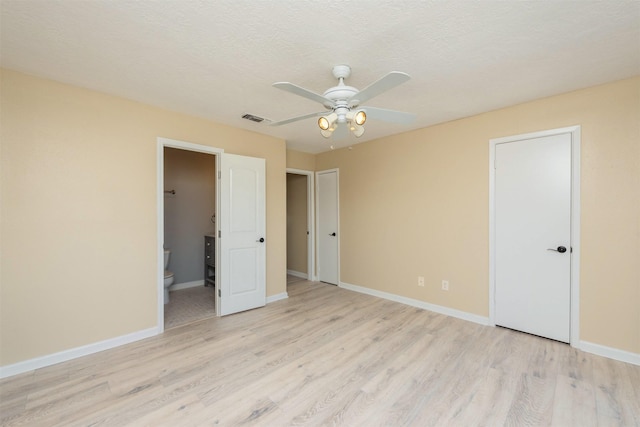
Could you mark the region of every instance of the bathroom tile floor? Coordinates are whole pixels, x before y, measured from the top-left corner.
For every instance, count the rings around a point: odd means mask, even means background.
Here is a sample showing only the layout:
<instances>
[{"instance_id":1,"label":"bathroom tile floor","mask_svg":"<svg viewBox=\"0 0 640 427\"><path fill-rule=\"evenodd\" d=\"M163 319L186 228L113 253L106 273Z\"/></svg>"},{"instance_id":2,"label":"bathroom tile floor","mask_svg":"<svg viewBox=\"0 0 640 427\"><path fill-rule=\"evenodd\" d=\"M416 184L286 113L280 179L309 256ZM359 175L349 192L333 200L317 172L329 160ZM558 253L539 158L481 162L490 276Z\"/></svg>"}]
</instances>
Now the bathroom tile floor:
<instances>
[{"instance_id":1,"label":"bathroom tile floor","mask_svg":"<svg viewBox=\"0 0 640 427\"><path fill-rule=\"evenodd\" d=\"M200 320L215 316L215 291L213 287L198 286L198 287L189 288L170 292L170 303L164 306L165 329L169 329L180 326ZM287 275L287 285L305 280L305 279L290 275Z\"/></svg>"},{"instance_id":2,"label":"bathroom tile floor","mask_svg":"<svg viewBox=\"0 0 640 427\"><path fill-rule=\"evenodd\" d=\"M215 287L198 286L198 287L189 288L170 292L170 302L164 306L165 329L169 329L211 317L215 316Z\"/></svg>"}]
</instances>

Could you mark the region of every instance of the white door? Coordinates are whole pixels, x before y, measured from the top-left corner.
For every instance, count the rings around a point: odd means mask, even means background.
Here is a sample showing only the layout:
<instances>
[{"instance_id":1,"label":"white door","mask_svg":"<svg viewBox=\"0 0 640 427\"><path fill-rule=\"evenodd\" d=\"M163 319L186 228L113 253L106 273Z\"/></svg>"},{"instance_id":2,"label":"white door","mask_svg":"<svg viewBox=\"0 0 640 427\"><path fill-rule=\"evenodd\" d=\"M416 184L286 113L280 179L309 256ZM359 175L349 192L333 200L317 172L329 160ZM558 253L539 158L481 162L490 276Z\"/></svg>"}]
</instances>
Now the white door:
<instances>
[{"instance_id":1,"label":"white door","mask_svg":"<svg viewBox=\"0 0 640 427\"><path fill-rule=\"evenodd\" d=\"M571 133L566 133L497 144L495 148L495 324L564 342L570 342L571 218Z\"/></svg>"},{"instance_id":2,"label":"white door","mask_svg":"<svg viewBox=\"0 0 640 427\"><path fill-rule=\"evenodd\" d=\"M228 154L221 154L221 183L220 187L221 199L220 226L220 267L217 271L220 285L218 290L217 313L222 316L266 305L266 289L265 268L266 264L265 177L265 159Z\"/></svg>"},{"instance_id":3,"label":"white door","mask_svg":"<svg viewBox=\"0 0 640 427\"><path fill-rule=\"evenodd\" d=\"M338 264L339 266L339 246L338 223L339 212L338 209L338 174L337 170L317 172L318 189L317 187L318 213L318 273L320 281L337 285L339 281Z\"/></svg>"}]
</instances>

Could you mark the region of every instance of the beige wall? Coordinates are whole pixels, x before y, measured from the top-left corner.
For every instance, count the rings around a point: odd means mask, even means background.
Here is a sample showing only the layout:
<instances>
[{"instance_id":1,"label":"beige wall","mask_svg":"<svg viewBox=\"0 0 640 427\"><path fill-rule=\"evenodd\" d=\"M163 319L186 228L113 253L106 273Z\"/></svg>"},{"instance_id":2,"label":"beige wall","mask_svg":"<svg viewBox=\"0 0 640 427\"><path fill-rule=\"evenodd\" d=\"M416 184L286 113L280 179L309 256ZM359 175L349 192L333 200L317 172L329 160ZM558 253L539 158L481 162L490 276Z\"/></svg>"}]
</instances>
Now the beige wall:
<instances>
[{"instance_id":1,"label":"beige wall","mask_svg":"<svg viewBox=\"0 0 640 427\"><path fill-rule=\"evenodd\" d=\"M488 257L489 139L574 125L582 125L581 166L581 219L580 324L581 340L640 354L640 178L640 81L639 77L540 100L354 146L352 151L344 149L321 154L316 157L316 170L340 167L341 281L396 294L488 317ZM439 290L442 278L450 281L450 292ZM418 275L426 276L426 287L417 287Z\"/></svg>"},{"instance_id":2,"label":"beige wall","mask_svg":"<svg viewBox=\"0 0 640 427\"><path fill-rule=\"evenodd\" d=\"M7 365L156 326L156 138L160 136L223 148L226 152L266 158L267 170L267 295L273 295L286 291L286 167L308 170L340 169L341 245L341 280L485 316L488 309L488 139L572 125L582 125L581 188L581 340L640 353L640 107L640 77L528 103L355 146L352 150L337 150L316 156L285 150L284 141L107 95L3 70L0 79L0 365ZM442 278L451 281L449 293L438 290ZM427 287L415 286L418 274L426 277Z\"/></svg>"},{"instance_id":3,"label":"beige wall","mask_svg":"<svg viewBox=\"0 0 640 427\"><path fill-rule=\"evenodd\" d=\"M223 148L228 153L266 158L267 227L267 296L286 292L286 150L284 141L134 102L124 99L3 70L0 78L1 126L1 167L0 362L3 366L139 331L156 326L157 295L156 170L157 136Z\"/></svg>"},{"instance_id":4,"label":"beige wall","mask_svg":"<svg viewBox=\"0 0 640 427\"><path fill-rule=\"evenodd\" d=\"M302 273L307 273L308 268L307 229L307 181L308 177L305 175L288 174L287 175L287 269Z\"/></svg>"},{"instance_id":5,"label":"beige wall","mask_svg":"<svg viewBox=\"0 0 640 427\"><path fill-rule=\"evenodd\" d=\"M210 217L215 214L216 186L215 155L166 147L164 151L164 190L174 190L176 194L164 193L164 247L171 250L168 269L174 273L174 285L204 280L204 234L215 234L215 226Z\"/></svg>"},{"instance_id":6,"label":"beige wall","mask_svg":"<svg viewBox=\"0 0 640 427\"><path fill-rule=\"evenodd\" d=\"M287 168L298 169L308 171L315 171L315 155L311 154L288 149L286 152L286 162Z\"/></svg>"}]
</instances>

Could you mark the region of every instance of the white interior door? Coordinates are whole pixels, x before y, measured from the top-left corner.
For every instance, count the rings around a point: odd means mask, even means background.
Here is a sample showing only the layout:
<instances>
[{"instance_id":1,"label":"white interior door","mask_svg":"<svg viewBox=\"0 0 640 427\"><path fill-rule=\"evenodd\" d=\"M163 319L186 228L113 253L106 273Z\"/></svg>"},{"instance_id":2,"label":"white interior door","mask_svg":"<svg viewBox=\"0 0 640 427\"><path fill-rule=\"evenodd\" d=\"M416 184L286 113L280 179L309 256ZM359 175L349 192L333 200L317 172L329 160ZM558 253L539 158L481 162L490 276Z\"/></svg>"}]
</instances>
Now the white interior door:
<instances>
[{"instance_id":1,"label":"white interior door","mask_svg":"<svg viewBox=\"0 0 640 427\"><path fill-rule=\"evenodd\" d=\"M566 133L497 144L495 148L495 324L564 342L570 342L571 269L571 133Z\"/></svg>"},{"instance_id":2,"label":"white interior door","mask_svg":"<svg viewBox=\"0 0 640 427\"><path fill-rule=\"evenodd\" d=\"M338 170L317 172L318 228L318 273L320 281L337 285L339 282L339 229L338 186Z\"/></svg>"},{"instance_id":3,"label":"white interior door","mask_svg":"<svg viewBox=\"0 0 640 427\"><path fill-rule=\"evenodd\" d=\"M266 305L266 253L265 186L265 159L228 154L221 155L220 193L221 198L220 223L220 267L215 270L219 284L216 312L221 316L259 307Z\"/></svg>"}]
</instances>

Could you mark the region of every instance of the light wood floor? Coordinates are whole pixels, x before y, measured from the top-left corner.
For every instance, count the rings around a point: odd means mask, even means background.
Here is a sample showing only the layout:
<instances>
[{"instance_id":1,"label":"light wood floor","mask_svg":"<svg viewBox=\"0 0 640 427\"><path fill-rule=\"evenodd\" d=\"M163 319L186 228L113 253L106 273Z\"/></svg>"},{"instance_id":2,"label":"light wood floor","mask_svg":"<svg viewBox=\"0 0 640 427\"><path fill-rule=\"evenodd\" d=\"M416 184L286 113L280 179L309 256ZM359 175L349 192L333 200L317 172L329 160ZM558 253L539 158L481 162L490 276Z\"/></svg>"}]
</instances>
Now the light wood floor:
<instances>
[{"instance_id":1,"label":"light wood floor","mask_svg":"<svg viewBox=\"0 0 640 427\"><path fill-rule=\"evenodd\" d=\"M307 425L385 426L555 425L559 426L640 425L640 367L584 353L564 344L500 328L487 327L323 284L300 281L288 285L289 298L259 309L222 318L208 319L171 330L153 338L0 381L0 421L1 425L57 426L136 425L165 426Z\"/></svg>"}]
</instances>

